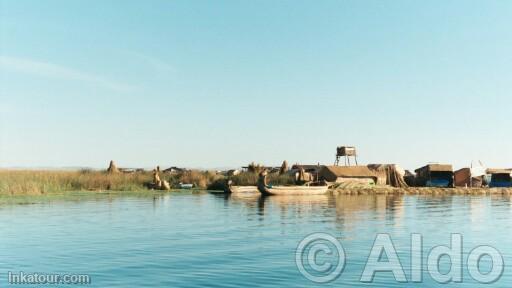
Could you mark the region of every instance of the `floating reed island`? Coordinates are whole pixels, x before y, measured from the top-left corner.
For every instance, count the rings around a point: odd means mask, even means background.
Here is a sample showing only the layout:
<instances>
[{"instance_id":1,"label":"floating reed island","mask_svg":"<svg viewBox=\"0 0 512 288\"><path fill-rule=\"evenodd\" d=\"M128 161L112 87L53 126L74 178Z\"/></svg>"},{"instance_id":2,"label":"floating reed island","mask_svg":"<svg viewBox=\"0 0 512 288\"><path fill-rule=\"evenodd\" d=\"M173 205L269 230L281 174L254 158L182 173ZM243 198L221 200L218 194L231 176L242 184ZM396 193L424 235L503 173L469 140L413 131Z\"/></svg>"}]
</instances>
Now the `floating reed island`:
<instances>
[{"instance_id":1,"label":"floating reed island","mask_svg":"<svg viewBox=\"0 0 512 288\"><path fill-rule=\"evenodd\" d=\"M173 166L163 170L158 166L154 169L128 168L120 168L111 160L106 170L83 169L78 171L0 170L0 196L27 195L40 195L73 191L134 191L188 189L215 190L231 193L261 193L267 195L278 194L285 195L297 193L308 195L309 191L314 194L322 192L339 194L428 194L457 195L510 194L512 190L512 169L502 168L487 168L481 163L456 170L449 164L429 163L411 172L395 164L374 164L362 165L357 162L356 148L348 146L342 146L337 148L334 165L307 164L296 164L289 167L288 162L284 160L281 166L275 167L252 163L242 168L222 171L192 170Z\"/></svg>"},{"instance_id":2,"label":"floating reed island","mask_svg":"<svg viewBox=\"0 0 512 288\"><path fill-rule=\"evenodd\" d=\"M454 171L453 166L449 164L430 163L413 171L405 170L395 164L376 164L362 165L358 164L356 149L350 146L338 146L334 165L293 165L290 170L285 160L281 167L265 167L253 164L243 168L247 171L262 170L256 189L264 195L296 195L317 194L323 189L318 186L327 186L329 192L340 194L435 194L452 195L510 194L512 190L512 169L491 169L484 167L481 163ZM271 174L286 175L292 178L295 186L282 186L266 179L267 171ZM250 191L249 186L237 186L230 180L227 192Z\"/></svg>"}]
</instances>

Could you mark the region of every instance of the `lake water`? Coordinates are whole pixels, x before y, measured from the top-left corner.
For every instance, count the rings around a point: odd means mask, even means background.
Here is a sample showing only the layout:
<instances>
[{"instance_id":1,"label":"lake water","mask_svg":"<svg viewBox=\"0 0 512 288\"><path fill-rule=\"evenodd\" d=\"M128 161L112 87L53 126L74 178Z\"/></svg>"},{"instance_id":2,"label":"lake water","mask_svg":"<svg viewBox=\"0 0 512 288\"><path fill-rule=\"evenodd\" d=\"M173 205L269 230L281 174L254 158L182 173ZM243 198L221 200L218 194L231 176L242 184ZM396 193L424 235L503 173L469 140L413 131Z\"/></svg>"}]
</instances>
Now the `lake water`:
<instances>
[{"instance_id":1,"label":"lake water","mask_svg":"<svg viewBox=\"0 0 512 288\"><path fill-rule=\"evenodd\" d=\"M205 193L171 193L144 197L99 195L77 201L59 199L28 205L0 205L0 287L7 287L7 271L31 273L89 274L92 280L90 287L334 287L351 287L357 285L376 287L445 286L435 281L424 266L422 283L398 283L391 272L378 272L371 283L361 283L360 279L377 233L389 233L408 280L411 278L411 233L421 233L423 237L423 263L427 262L427 255L433 246L450 244L451 233L460 233L463 237L464 264L470 251L480 245L490 245L501 253L505 264L504 273L491 287L512 287L512 272L507 265L512 264L512 204L510 196L345 196L282 197L228 196ZM344 272L331 282L324 284L312 282L300 273L296 263L296 249L300 241L308 235L319 232L334 236L343 246L346 256ZM480 284L469 275L467 268L463 265L463 283L455 286L475 287ZM319 252L318 266L327 263L331 254ZM445 274L450 261L442 257L441 267ZM482 259L484 269L490 270L489 259ZM384 256L382 262L390 257Z\"/></svg>"}]
</instances>

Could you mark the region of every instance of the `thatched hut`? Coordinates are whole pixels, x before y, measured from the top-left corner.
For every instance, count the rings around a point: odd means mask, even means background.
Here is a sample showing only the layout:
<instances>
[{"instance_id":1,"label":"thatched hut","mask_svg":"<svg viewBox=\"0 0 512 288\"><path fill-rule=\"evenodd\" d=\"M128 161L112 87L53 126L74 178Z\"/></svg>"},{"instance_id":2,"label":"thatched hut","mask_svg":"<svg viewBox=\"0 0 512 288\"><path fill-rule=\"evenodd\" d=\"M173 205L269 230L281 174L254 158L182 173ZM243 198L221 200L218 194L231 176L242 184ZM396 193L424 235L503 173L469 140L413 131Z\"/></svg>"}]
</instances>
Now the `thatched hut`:
<instances>
[{"instance_id":1,"label":"thatched hut","mask_svg":"<svg viewBox=\"0 0 512 288\"><path fill-rule=\"evenodd\" d=\"M323 166L319 173L319 180L324 181L337 183L354 182L365 184L376 185L385 185L387 180L385 172L372 170L366 166Z\"/></svg>"},{"instance_id":2,"label":"thatched hut","mask_svg":"<svg viewBox=\"0 0 512 288\"><path fill-rule=\"evenodd\" d=\"M305 172L317 175L319 172L324 166L319 164L304 164L306 165L298 164L293 164L290 170L293 171L297 171L301 169L304 169Z\"/></svg>"},{"instance_id":3,"label":"thatched hut","mask_svg":"<svg viewBox=\"0 0 512 288\"><path fill-rule=\"evenodd\" d=\"M395 164L370 164L366 166L372 170L380 173L384 173L386 176L386 184L393 187L404 188L408 187L408 185L404 179L405 174L405 170L399 166Z\"/></svg>"},{"instance_id":4,"label":"thatched hut","mask_svg":"<svg viewBox=\"0 0 512 288\"><path fill-rule=\"evenodd\" d=\"M291 168L291 169L287 171L288 174L293 176L297 182L307 182L314 181L318 180L320 171L324 166L319 164L313 165L308 165L294 164Z\"/></svg>"}]
</instances>

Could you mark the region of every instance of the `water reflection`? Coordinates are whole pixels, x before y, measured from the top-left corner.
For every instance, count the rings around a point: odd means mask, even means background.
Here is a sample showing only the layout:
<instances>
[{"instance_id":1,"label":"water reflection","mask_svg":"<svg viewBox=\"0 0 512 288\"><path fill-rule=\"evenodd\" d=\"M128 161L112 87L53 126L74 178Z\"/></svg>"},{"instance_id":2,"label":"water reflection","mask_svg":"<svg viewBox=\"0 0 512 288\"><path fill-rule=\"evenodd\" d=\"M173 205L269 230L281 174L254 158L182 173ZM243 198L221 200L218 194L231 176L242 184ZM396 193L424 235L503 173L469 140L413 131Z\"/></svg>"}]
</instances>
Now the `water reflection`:
<instances>
[{"instance_id":1,"label":"water reflection","mask_svg":"<svg viewBox=\"0 0 512 288\"><path fill-rule=\"evenodd\" d=\"M290 196L264 196L254 193L242 193L244 194L218 195L214 197L223 199L225 205L243 206L248 211L248 215L255 215L262 216L279 214L282 219L297 218L307 218L311 219L320 218L324 221L331 219L330 221L336 222L337 227L342 230L346 229L350 229L361 221L372 219L387 221L397 226L400 226L405 213L404 202L404 196L400 195L330 195Z\"/></svg>"},{"instance_id":2,"label":"water reflection","mask_svg":"<svg viewBox=\"0 0 512 288\"><path fill-rule=\"evenodd\" d=\"M510 195L477 196L427 195L406 196L402 195L331 195L291 196L262 196L258 193L223 194L212 194L216 202L221 203L225 210L236 209L250 221L265 221L265 219L278 217L283 225L292 221L331 222L337 231L357 231L363 226L367 227L369 222L381 223L380 231L387 231L391 228L395 229L403 229L409 225L416 225L420 226L431 218L435 220L438 225L453 226L457 227L461 216L473 225L470 230L477 231L494 219L509 219L512 213L512 201ZM161 205L169 201L170 195L153 198L153 206ZM193 197L194 205L204 205L207 198L203 197ZM413 218L419 224L409 223Z\"/></svg>"},{"instance_id":3,"label":"water reflection","mask_svg":"<svg viewBox=\"0 0 512 288\"><path fill-rule=\"evenodd\" d=\"M258 220L263 220L266 215L274 215L279 214L281 219L298 218L321 218L325 221L330 218L339 230L354 230L361 222L372 221L378 221L397 228L402 227L408 215L422 215L426 217L439 217L448 223L461 213L465 213L473 223L484 223L489 218L486 214L489 210L489 205L497 208L492 211L501 210L497 213L502 217L504 209L508 218L512 212L512 203L510 195L476 196L454 196L448 195L442 196L420 195L415 196L393 195L325 195L297 196L262 196L257 193L243 193L239 194L220 194L214 196L223 200L225 206L240 206L247 210L247 217L258 216Z\"/></svg>"},{"instance_id":4,"label":"water reflection","mask_svg":"<svg viewBox=\"0 0 512 288\"><path fill-rule=\"evenodd\" d=\"M13 268L31 271L89 273L93 276L93 287L201 287L214 285L234 287L247 286L247 279L251 279L249 286L277 286L310 287L315 286L299 274L294 260L297 243L306 236L315 232L324 232L339 236L347 252L349 263L343 275L334 282L320 287L352 287L357 284L376 233L390 233L402 260L407 264L411 233L423 233L426 253L435 245L449 245L450 233L463 233L465 254L478 245L491 245L501 251L507 262L511 259L512 205L510 195L476 196L333 195L284 197L280 196L262 197L258 194L217 194L178 192L163 193L159 192L144 195L114 194L94 195L80 201L70 200L53 200L35 205L0 206L0 232L0 277ZM399 285L385 274L379 274L371 287L395 287ZM510 274L506 272L499 284L503 287L512 282ZM430 287L437 286L427 276L424 282L414 286ZM477 287L465 271L464 280L467 287ZM409 287L412 283L405 283L402 287Z\"/></svg>"}]
</instances>

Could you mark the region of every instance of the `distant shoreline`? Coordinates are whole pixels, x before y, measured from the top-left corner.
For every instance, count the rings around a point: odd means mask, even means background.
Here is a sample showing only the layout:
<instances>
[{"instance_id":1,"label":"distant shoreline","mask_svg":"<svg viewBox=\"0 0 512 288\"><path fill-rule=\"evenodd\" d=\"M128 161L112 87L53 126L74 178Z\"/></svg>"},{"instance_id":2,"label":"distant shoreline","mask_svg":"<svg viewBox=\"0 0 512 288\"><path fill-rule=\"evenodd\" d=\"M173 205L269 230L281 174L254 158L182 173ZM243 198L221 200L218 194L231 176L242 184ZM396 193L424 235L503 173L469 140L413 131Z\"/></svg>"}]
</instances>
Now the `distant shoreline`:
<instances>
[{"instance_id":1,"label":"distant shoreline","mask_svg":"<svg viewBox=\"0 0 512 288\"><path fill-rule=\"evenodd\" d=\"M139 194L147 193L154 190L148 188L148 183L153 182L153 172L148 171L129 173L109 173L105 171L92 171L88 170L76 171L30 170L0 170L0 196L4 197L15 196L32 196L68 194L71 192L98 193L113 192ZM448 188L415 187L399 188L387 186L365 186L348 184L329 190L329 193L351 195L385 195L389 194L402 195L512 195L512 188L466 188L462 187ZM178 190L179 183L192 183L195 190L213 190L222 191L228 176L211 171L190 170L182 173L160 173L161 179L171 183L172 191ZM245 172L228 179L234 179L237 185L255 185L257 174ZM271 182L280 185L290 185L292 179L284 175L276 175Z\"/></svg>"},{"instance_id":2,"label":"distant shoreline","mask_svg":"<svg viewBox=\"0 0 512 288\"><path fill-rule=\"evenodd\" d=\"M512 195L512 188L490 188L486 187L480 188L467 188L463 187L447 188L423 187L416 187L398 188L383 186L376 186L374 187L364 187L344 188L332 190L333 194L354 195L377 195L381 194L386 195Z\"/></svg>"}]
</instances>

